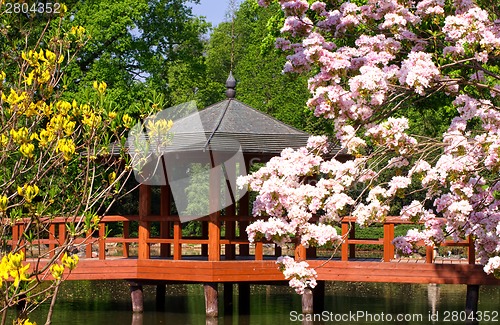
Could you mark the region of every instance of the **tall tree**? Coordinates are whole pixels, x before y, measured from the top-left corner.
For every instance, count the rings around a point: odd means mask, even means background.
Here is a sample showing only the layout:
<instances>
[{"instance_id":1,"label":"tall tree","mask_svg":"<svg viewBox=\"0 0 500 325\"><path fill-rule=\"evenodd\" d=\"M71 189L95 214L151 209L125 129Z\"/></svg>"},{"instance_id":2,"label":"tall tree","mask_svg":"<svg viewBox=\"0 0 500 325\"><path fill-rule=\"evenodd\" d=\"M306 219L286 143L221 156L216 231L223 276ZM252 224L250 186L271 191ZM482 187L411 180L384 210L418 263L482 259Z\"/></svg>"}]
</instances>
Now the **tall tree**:
<instances>
[{"instance_id":1,"label":"tall tree","mask_svg":"<svg viewBox=\"0 0 500 325\"><path fill-rule=\"evenodd\" d=\"M70 91L82 95L82 85L94 80L105 80L108 85L109 96L125 108L138 99L150 95L154 92L165 95L165 105L172 105L179 100L176 91L186 92L185 85L178 81L179 78L196 79L203 74L203 37L210 25L199 18L193 16L189 3L197 3L199 0L141 0L137 1L123 0L116 1L106 0L92 0L90 1L78 1L69 9L73 18L69 23L85 26L91 38L84 47L78 60L66 70L67 80L70 84L66 85ZM187 78L183 75L183 71L190 71Z\"/></svg>"}]
</instances>

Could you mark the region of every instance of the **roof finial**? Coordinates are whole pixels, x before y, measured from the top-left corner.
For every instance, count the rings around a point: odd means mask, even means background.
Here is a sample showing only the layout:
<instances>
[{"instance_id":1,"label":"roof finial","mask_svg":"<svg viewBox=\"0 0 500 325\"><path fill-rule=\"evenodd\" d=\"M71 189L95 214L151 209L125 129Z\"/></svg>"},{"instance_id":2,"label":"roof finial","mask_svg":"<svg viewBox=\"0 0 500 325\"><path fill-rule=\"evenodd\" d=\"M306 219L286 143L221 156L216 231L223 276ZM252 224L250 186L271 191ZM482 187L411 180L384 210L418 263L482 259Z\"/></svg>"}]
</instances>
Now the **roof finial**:
<instances>
[{"instance_id":1,"label":"roof finial","mask_svg":"<svg viewBox=\"0 0 500 325\"><path fill-rule=\"evenodd\" d=\"M226 81L226 94L227 98L232 99L230 98L235 98L236 91L235 90L236 85L236 81L232 73L232 71L230 71L228 79Z\"/></svg>"}]
</instances>

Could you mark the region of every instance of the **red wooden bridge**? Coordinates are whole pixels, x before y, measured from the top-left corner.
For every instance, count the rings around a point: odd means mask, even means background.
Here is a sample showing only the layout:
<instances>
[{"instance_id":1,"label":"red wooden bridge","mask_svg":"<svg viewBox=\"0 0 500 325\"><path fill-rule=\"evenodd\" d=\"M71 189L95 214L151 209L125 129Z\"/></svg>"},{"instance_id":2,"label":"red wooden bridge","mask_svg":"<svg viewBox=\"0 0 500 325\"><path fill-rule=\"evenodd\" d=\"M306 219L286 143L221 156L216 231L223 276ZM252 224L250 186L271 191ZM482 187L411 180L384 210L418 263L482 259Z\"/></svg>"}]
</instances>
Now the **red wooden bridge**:
<instances>
[{"instance_id":1,"label":"red wooden bridge","mask_svg":"<svg viewBox=\"0 0 500 325\"><path fill-rule=\"evenodd\" d=\"M240 200L225 208L201 218L202 234L198 237L183 237L181 221L174 211L170 185L160 186L159 197L152 197L152 186L140 185L139 189L138 216L104 216L100 222L99 230L85 238L78 238L74 243L76 247L83 247L83 255L76 269L69 275L68 280L129 280L132 284L132 298L134 310L141 311L141 284L178 282L204 283L207 315L217 315L217 283L225 283L224 297L234 282L240 285L239 296L249 295L248 283L272 283L285 281L274 260L283 253L293 255L298 259L305 260L317 271L319 283L326 281L347 281L458 284L466 284L470 290L469 305L477 303L477 290L479 285L500 285L500 280L485 274L481 266L476 264L473 241L469 240L443 245L464 246L468 255L466 259L449 259L435 257L433 247L426 247L425 259L395 259L393 242L396 225L406 223L397 218L388 218L383 225L384 233L381 238L357 238L353 227L354 219L345 218L341 226L345 242L338 253L332 258L330 252L295 246L286 251L269 243L249 243L245 230L251 220L249 194L244 195ZM175 122L172 130L177 127L173 141L162 158L172 156L172 164L183 165L205 162L206 148L210 150L211 166L209 178L209 203L212 212L220 208L223 183L230 180L222 176L221 166L214 166L214 157L221 155L217 161L227 161L226 143L228 139L235 140L241 145L244 163L236 163L228 169L233 172L239 168L245 168L247 173L252 162L264 162L277 155L285 148L296 148L305 147L309 135L282 123L234 99L236 82L231 74L227 82L227 99ZM47 221L47 238L29 244L47 247L49 255L53 256L67 237L66 222L75 220L54 218ZM381 245L383 253L379 258L359 259L355 247L362 244ZM11 246L26 247L23 233L25 225L21 221L13 225ZM120 222L124 233L119 237L106 237L106 225ZM193 120L200 121L204 128L197 133L185 131ZM351 158L334 147L331 154L341 162ZM160 212L156 215L151 214L153 201L160 204ZM303 296L303 310L308 312L309 293ZM202 136L201 147L185 146ZM131 237L131 223L138 223L137 236ZM121 246L120 257L109 249L111 245ZM153 236L151 231L153 223L159 227L159 236ZM179 154L191 159L180 163L176 159ZM168 184L167 172L164 164L164 182ZM320 298L322 284L314 290ZM44 262L31 255L34 261ZM190 252L195 246L197 254Z\"/></svg>"},{"instance_id":2,"label":"red wooden bridge","mask_svg":"<svg viewBox=\"0 0 500 325\"><path fill-rule=\"evenodd\" d=\"M142 283L204 283L209 297L214 297L216 306L217 296L217 283L238 284L283 282L285 279L275 263L276 257L284 253L306 260L317 272L319 281L387 282L408 283L463 284L476 288L480 285L500 285L500 280L485 274L481 265L476 264L473 241L447 242L443 246L464 247L467 257L453 259L435 256L433 247L425 247L425 258L395 258L392 242L396 225L406 223L397 217L389 217L383 225L383 238L357 238L352 218L345 218L342 223L342 233L346 240L337 254L316 249L306 249L301 246L291 246L287 252L273 244L260 242L250 244L246 236L245 228L251 220L248 211L248 194L242 198L239 211L235 211L234 205L226 209L224 217L219 211L201 219L202 235L198 237L183 237L181 223L178 216L170 214L171 197L167 186L160 187L161 215L151 215L151 186L141 185L139 199L139 216L106 216L101 220L98 231L75 241L75 247L80 247L81 257L77 268L68 276L67 280L128 280L139 288ZM66 218L56 218L48 221L48 238L32 244L44 245L53 256L66 237ZM356 246L362 244L380 245L382 254L379 258L360 258L356 256L357 252ZM13 225L11 245L24 245L22 222ZM123 233L120 237L106 237L106 227L114 223L122 223ZM138 223L137 237L130 237L130 225L134 222ZM153 237L150 232L153 222L160 226L159 236ZM207 301L207 314L217 313L216 307L210 309ZM119 255L111 247L120 247ZM139 301L135 308L141 310ZM29 247L26 254L30 260Z\"/></svg>"}]
</instances>

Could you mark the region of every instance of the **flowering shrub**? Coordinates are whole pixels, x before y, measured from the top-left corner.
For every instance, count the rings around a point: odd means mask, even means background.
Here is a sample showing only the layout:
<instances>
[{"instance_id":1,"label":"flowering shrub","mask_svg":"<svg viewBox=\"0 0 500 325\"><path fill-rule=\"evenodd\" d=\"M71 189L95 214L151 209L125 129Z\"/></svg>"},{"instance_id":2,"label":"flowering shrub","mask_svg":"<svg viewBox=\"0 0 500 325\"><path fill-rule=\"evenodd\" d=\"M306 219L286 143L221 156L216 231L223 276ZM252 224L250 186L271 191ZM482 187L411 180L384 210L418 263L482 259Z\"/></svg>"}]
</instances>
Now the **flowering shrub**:
<instances>
[{"instance_id":1,"label":"flowering shrub","mask_svg":"<svg viewBox=\"0 0 500 325\"><path fill-rule=\"evenodd\" d=\"M0 275L0 311L3 315L1 324L5 324L7 311L18 304L24 306L16 323L28 325L27 314L41 303L52 297L49 318L51 314L58 287L67 274L77 266L78 256L69 256L65 253L78 237L84 237L94 230L120 190L127 171L122 167L127 165L120 156L110 157L109 152L113 144L118 148L127 125L133 125L134 121L127 115L117 114L113 105L106 97L106 83L101 81L88 86L89 94L88 99L71 98L65 91L64 71L89 37L83 27L76 26L67 31L60 30L65 15L52 17L60 24L50 24L40 33L32 35L33 30L23 15L7 16L7 20L19 19L18 24L2 25L1 44L18 44L2 56L0 67L0 214L2 233ZM39 240L50 238L50 221L56 217L66 218L68 235L52 251L40 249L33 253L29 248L39 244ZM21 221L24 225L23 233L13 239L13 226ZM42 279L54 279L48 288L37 289ZM18 28L22 28L23 42L14 41L9 38L19 32ZM24 252L29 252L36 258L27 264Z\"/></svg>"},{"instance_id":2,"label":"flowering shrub","mask_svg":"<svg viewBox=\"0 0 500 325\"><path fill-rule=\"evenodd\" d=\"M500 166L500 79L498 62L500 57L500 18L498 8L484 9L471 0L421 1L370 0L338 3L317 1L312 3L304 0L279 0L286 17L282 31L284 37L277 39L276 46L288 53L284 72L316 72L309 80L310 99L308 105L315 115L331 120L336 130L335 137L342 149L353 155L353 159L344 163L325 157L326 138L313 138L308 147L296 151L288 149L257 172L239 180L241 186L247 186L258 194L253 211L255 217L273 217L248 227L250 238L265 237L281 244L297 236L305 246L332 242L337 245L342 241L330 227L347 215L355 216L360 225L367 226L374 222L383 222L387 215L396 211L402 218L423 224L423 230L415 229L393 241L399 254L411 254L418 240L437 247L449 235L456 240L468 235L474 238L478 261L485 266L485 272L499 275L500 237L500 184L497 177ZM449 106L455 109L455 117L442 136L434 138L411 135L409 131L412 122L400 113L410 111L415 103L425 98L441 97L444 92ZM398 207L394 204L398 199L407 197L413 202ZM290 276L291 263L281 263L283 271ZM321 177L315 185L307 184L307 180L317 176ZM313 213L320 216L319 223L311 226ZM259 0L260 5L268 5L271 0ZM311 227L322 227L320 231L311 231Z\"/></svg>"}]
</instances>

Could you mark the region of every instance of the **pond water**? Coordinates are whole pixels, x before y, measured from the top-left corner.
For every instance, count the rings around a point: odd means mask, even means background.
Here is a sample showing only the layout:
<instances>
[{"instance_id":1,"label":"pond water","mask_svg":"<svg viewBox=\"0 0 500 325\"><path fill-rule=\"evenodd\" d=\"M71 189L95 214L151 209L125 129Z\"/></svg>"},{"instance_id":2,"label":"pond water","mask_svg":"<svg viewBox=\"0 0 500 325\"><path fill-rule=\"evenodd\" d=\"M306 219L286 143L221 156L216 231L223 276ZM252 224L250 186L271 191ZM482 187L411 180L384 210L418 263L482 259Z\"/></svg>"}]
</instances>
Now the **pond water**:
<instances>
[{"instance_id":1,"label":"pond water","mask_svg":"<svg viewBox=\"0 0 500 325\"><path fill-rule=\"evenodd\" d=\"M317 319L311 322L300 313L301 307L301 298L286 286L251 286L250 315L239 315L236 285L234 291L234 303L232 315L224 315L222 298L219 298L220 317L214 321L207 322L204 313L203 285L168 285L164 311L157 311L155 305L155 286L144 286L145 304L145 313L134 318L131 311L128 283L120 281L68 281L63 284L53 319L52 325L100 325L121 324L142 325L171 324L223 324L254 325L311 324L465 324L460 320L464 315L466 285L442 285L436 286L400 284L358 283L327 283L326 288L324 312L308 317ZM500 324L500 286L482 286L480 292L479 309L485 316L490 314L490 321L479 324ZM43 306L29 318L40 325L45 323L44 317L48 306ZM222 297L222 285L218 290Z\"/></svg>"}]
</instances>

